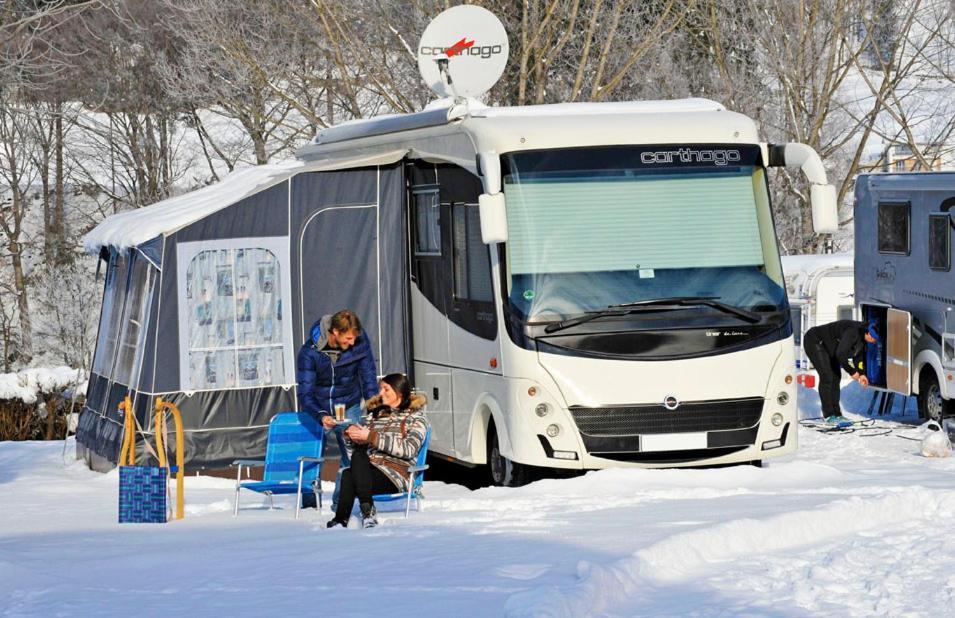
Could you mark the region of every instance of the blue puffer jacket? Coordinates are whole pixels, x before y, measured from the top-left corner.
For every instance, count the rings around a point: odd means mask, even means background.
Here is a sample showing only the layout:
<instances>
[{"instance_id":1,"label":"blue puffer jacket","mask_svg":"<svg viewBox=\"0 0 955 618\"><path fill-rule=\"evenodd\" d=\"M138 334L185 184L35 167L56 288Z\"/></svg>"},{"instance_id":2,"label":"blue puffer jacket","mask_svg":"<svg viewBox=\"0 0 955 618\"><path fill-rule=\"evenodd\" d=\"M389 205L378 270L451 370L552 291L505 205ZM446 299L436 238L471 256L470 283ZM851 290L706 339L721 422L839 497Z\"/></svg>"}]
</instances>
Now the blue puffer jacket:
<instances>
[{"instance_id":1,"label":"blue puffer jacket","mask_svg":"<svg viewBox=\"0 0 955 618\"><path fill-rule=\"evenodd\" d=\"M334 404L342 403L349 407L359 404L362 398L367 400L378 393L377 378L374 358L369 339L366 333L362 333L351 348L341 353L336 363L332 364L330 356L320 350L326 345L331 316L327 314L312 326L310 337L299 351L297 359L298 402L300 410L314 414L320 418L333 410Z\"/></svg>"}]
</instances>

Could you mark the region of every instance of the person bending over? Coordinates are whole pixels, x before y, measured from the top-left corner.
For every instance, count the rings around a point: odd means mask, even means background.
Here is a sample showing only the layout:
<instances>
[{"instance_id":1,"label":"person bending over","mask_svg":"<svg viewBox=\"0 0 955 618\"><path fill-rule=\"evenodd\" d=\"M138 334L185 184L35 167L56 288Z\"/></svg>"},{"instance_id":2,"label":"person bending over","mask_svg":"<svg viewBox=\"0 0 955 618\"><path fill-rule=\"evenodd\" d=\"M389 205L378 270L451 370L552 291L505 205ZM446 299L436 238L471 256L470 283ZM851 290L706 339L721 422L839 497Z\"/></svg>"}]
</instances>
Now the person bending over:
<instances>
[{"instance_id":1,"label":"person bending over","mask_svg":"<svg viewBox=\"0 0 955 618\"><path fill-rule=\"evenodd\" d=\"M840 403L840 384L841 370L845 371L865 388L869 384L864 365L865 345L877 343L879 335L875 322L868 323L850 320L841 320L811 328L806 333L803 340L803 347L819 376L819 391L823 416L827 421L834 422L846 420L842 417Z\"/></svg>"},{"instance_id":2,"label":"person bending over","mask_svg":"<svg viewBox=\"0 0 955 618\"><path fill-rule=\"evenodd\" d=\"M426 401L424 394L412 393L409 379L400 372L384 376L379 383L379 394L368 401L363 423L349 426L344 433L355 445L351 459L351 467L345 470L341 479L341 489L334 518L326 524L330 528L340 525L346 528L357 496L364 529L378 525L373 498L374 494L410 491L408 469L414 465L430 425L423 412Z\"/></svg>"}]
</instances>

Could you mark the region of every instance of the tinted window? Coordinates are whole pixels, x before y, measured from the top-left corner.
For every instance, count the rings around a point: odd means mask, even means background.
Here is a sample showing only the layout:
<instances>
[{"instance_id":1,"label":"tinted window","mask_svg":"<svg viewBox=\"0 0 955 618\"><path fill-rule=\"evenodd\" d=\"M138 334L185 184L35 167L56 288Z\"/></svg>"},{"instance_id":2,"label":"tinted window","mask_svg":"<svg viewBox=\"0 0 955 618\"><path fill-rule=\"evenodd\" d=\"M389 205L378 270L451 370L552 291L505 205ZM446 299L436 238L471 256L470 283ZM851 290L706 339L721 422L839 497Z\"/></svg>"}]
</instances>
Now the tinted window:
<instances>
[{"instance_id":1,"label":"tinted window","mask_svg":"<svg viewBox=\"0 0 955 618\"><path fill-rule=\"evenodd\" d=\"M928 251L929 265L932 269L949 271L951 265L950 246L950 220L948 214L941 214L937 215L930 215L929 220L929 234Z\"/></svg>"},{"instance_id":2,"label":"tinted window","mask_svg":"<svg viewBox=\"0 0 955 618\"><path fill-rule=\"evenodd\" d=\"M842 305L837 307L837 320L850 320L854 319L854 307L851 305Z\"/></svg>"},{"instance_id":3,"label":"tinted window","mask_svg":"<svg viewBox=\"0 0 955 618\"><path fill-rule=\"evenodd\" d=\"M441 255L440 203L438 187L419 190L415 188L414 193L415 223L416 221L415 236L416 240L415 251L416 255Z\"/></svg>"},{"instance_id":4,"label":"tinted window","mask_svg":"<svg viewBox=\"0 0 955 618\"><path fill-rule=\"evenodd\" d=\"M456 299L484 302L493 302L493 296L488 249L481 239L479 210L477 205L453 204L454 271L454 291Z\"/></svg>"},{"instance_id":5,"label":"tinted window","mask_svg":"<svg viewBox=\"0 0 955 618\"><path fill-rule=\"evenodd\" d=\"M910 235L909 231L910 217L910 205L906 203L880 203L878 215L878 243L879 251L883 253L895 253L908 255L910 250Z\"/></svg>"}]
</instances>

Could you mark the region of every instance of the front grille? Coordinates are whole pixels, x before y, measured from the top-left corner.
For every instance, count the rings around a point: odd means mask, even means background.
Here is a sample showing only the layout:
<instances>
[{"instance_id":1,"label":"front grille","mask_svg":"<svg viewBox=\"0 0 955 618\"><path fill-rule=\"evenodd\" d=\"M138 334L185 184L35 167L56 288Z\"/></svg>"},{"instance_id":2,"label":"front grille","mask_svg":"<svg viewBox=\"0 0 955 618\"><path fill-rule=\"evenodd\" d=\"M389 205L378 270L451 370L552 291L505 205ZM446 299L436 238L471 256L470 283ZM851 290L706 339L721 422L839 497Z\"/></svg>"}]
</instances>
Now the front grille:
<instances>
[{"instance_id":1,"label":"front grille","mask_svg":"<svg viewBox=\"0 0 955 618\"><path fill-rule=\"evenodd\" d=\"M675 410L668 410L661 404L649 404L630 406L594 408L571 406L570 411L580 432L585 435L599 437L629 436L645 434L697 432L741 429L756 426L762 413L764 398L755 398L690 402L683 403Z\"/></svg>"}]
</instances>

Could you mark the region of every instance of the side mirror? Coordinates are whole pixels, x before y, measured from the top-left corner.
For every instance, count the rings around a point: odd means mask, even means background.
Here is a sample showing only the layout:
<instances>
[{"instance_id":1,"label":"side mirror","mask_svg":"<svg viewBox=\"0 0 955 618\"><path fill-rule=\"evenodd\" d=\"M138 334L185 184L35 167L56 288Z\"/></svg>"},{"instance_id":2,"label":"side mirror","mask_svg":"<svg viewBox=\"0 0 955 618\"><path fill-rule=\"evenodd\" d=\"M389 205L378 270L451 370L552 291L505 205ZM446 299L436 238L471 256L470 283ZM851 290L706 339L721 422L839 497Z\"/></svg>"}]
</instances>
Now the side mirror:
<instances>
[{"instance_id":1,"label":"side mirror","mask_svg":"<svg viewBox=\"0 0 955 618\"><path fill-rule=\"evenodd\" d=\"M484 194L479 195L479 202L481 229L482 241L486 244L492 244L506 242L508 234L507 225L505 198L503 192L492 195Z\"/></svg>"},{"instance_id":2,"label":"side mirror","mask_svg":"<svg viewBox=\"0 0 955 618\"><path fill-rule=\"evenodd\" d=\"M812 213L812 222L814 230L817 234L837 232L839 227L838 215L837 194L835 187L830 184L819 185L814 183L810 188L810 197Z\"/></svg>"},{"instance_id":3,"label":"side mirror","mask_svg":"<svg viewBox=\"0 0 955 618\"><path fill-rule=\"evenodd\" d=\"M799 167L810 183L810 199L814 232L818 234L833 233L838 230L838 211L837 194L834 186L828 183L824 166L818 154L813 148L801 143L788 143L779 145L767 144L768 167Z\"/></svg>"}]
</instances>

